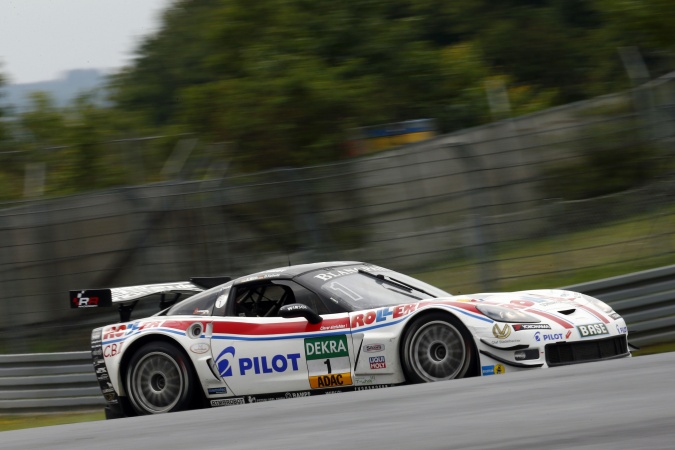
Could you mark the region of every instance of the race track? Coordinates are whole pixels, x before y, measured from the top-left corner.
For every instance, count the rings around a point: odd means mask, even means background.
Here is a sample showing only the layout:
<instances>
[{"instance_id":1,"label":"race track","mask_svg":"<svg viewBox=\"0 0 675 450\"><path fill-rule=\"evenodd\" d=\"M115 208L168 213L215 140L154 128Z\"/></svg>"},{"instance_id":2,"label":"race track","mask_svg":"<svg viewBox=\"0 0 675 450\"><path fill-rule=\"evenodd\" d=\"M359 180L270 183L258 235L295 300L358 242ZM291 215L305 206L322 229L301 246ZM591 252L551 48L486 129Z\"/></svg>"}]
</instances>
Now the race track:
<instances>
[{"instance_id":1,"label":"race track","mask_svg":"<svg viewBox=\"0 0 675 450\"><path fill-rule=\"evenodd\" d=\"M39 449L72 450L105 449L256 449L519 449L673 449L675 443L675 352L663 354L506 375L270 402L154 416L4 432L0 434L0 449Z\"/></svg>"}]
</instances>

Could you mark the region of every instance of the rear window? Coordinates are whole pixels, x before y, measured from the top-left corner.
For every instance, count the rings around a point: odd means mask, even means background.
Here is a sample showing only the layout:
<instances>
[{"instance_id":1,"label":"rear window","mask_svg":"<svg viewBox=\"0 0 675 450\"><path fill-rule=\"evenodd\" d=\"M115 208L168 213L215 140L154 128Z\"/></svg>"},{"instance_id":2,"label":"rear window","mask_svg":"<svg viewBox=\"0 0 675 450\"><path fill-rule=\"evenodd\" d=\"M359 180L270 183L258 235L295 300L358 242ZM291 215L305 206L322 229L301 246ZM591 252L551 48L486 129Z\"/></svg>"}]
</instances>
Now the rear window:
<instances>
[{"instance_id":1,"label":"rear window","mask_svg":"<svg viewBox=\"0 0 675 450\"><path fill-rule=\"evenodd\" d=\"M221 292L226 286L220 285L195 295L183 301L176 304L169 309L166 314L167 316L184 315L193 315L208 316L212 314L215 303Z\"/></svg>"}]
</instances>

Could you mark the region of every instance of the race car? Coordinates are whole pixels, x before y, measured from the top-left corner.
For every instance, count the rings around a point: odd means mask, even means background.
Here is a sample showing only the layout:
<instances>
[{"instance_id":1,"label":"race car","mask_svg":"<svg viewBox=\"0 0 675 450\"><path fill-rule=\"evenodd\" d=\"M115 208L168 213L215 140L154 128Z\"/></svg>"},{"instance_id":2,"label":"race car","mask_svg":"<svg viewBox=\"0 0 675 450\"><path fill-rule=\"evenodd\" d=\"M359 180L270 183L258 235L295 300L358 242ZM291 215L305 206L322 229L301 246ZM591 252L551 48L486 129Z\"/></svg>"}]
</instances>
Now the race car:
<instances>
[{"instance_id":1,"label":"race car","mask_svg":"<svg viewBox=\"0 0 675 450\"><path fill-rule=\"evenodd\" d=\"M106 401L106 418L163 413L195 408L231 405L478 376L487 376L630 356L626 323L607 303L581 293L561 290L540 290L455 296L419 280L373 264L347 261L306 264L271 269L238 278L194 278L189 281L128 287L70 291L70 302L73 309L118 305L122 322L94 329L91 336L92 363ZM147 318L132 321L131 314L139 299L158 298L161 311Z\"/></svg>"}]
</instances>

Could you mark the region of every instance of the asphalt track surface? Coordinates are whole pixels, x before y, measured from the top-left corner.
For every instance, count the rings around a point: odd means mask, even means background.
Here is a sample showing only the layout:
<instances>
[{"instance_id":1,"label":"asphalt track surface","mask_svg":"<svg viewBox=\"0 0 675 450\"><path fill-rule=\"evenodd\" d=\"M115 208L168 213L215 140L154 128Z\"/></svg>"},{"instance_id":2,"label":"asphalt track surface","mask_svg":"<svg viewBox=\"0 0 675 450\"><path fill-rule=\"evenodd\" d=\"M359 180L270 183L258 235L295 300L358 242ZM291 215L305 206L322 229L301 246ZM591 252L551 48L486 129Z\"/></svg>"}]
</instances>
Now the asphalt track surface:
<instances>
[{"instance_id":1,"label":"asphalt track surface","mask_svg":"<svg viewBox=\"0 0 675 450\"><path fill-rule=\"evenodd\" d=\"M410 386L277 401L145 417L0 432L0 449L66 449L70 450L101 449L368 449L671 449L675 448L675 352L528 372Z\"/></svg>"}]
</instances>

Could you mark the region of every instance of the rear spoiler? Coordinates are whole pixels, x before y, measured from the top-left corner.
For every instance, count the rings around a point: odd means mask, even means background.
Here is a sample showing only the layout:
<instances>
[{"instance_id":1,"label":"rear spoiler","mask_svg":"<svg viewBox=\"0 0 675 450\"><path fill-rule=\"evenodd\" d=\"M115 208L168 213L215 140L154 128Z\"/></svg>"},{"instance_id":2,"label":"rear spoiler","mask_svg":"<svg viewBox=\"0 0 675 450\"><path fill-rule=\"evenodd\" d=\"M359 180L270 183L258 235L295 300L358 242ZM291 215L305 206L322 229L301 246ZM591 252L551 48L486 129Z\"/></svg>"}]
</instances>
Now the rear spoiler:
<instances>
[{"instance_id":1,"label":"rear spoiler","mask_svg":"<svg viewBox=\"0 0 675 450\"><path fill-rule=\"evenodd\" d=\"M159 297L159 303L160 311L195 294L230 281L231 277L194 277L188 282L176 282L101 289L71 290L69 298L71 308L78 309L83 308L106 307L117 305L120 313L121 322L129 321L131 313L136 304L140 300L152 297Z\"/></svg>"}]
</instances>

